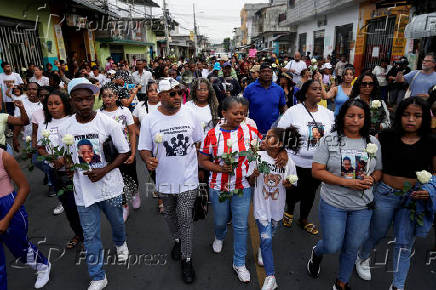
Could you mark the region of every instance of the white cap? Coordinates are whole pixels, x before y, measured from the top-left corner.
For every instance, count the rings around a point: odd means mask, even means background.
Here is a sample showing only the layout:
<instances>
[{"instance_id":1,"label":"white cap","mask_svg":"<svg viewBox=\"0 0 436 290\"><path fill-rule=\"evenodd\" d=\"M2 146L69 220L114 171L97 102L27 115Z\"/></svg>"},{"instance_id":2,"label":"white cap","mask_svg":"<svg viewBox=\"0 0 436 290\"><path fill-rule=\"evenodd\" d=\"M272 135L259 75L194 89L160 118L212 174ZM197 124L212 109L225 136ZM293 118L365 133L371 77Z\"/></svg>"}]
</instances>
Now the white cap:
<instances>
[{"instance_id":1,"label":"white cap","mask_svg":"<svg viewBox=\"0 0 436 290\"><path fill-rule=\"evenodd\" d=\"M170 90L181 84L174 79L175 78L168 77L160 80L158 84L158 91L159 93Z\"/></svg>"},{"instance_id":2,"label":"white cap","mask_svg":"<svg viewBox=\"0 0 436 290\"><path fill-rule=\"evenodd\" d=\"M332 65L329 63L324 63L326 64L322 65L321 69L332 69Z\"/></svg>"},{"instance_id":3,"label":"white cap","mask_svg":"<svg viewBox=\"0 0 436 290\"><path fill-rule=\"evenodd\" d=\"M70 81L67 88L68 90L68 94L71 94L72 91L76 89L84 88L85 89L89 89L95 94L99 91L98 87L92 84L89 80L84 77L79 77L81 78L75 78Z\"/></svg>"}]
</instances>

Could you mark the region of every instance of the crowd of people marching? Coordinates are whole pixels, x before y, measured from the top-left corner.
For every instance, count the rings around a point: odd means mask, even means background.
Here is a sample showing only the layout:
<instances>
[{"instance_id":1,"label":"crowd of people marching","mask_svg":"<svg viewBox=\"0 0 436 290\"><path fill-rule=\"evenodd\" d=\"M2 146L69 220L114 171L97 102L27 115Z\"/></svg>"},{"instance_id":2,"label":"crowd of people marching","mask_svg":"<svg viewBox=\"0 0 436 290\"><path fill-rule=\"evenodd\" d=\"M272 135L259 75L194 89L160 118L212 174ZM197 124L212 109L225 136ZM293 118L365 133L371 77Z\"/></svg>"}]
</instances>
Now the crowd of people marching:
<instances>
[{"instance_id":1,"label":"crowd of people marching","mask_svg":"<svg viewBox=\"0 0 436 290\"><path fill-rule=\"evenodd\" d=\"M17 259L37 271L36 288L43 288L49 281L51 263L27 238L27 214L23 205L31 189L21 168L28 163L42 171L49 196L58 196L59 204L52 212L56 215L64 213L74 235L65 248L85 247L90 279L89 290L104 289L108 283L105 271L100 230L101 211L110 223L118 261L126 261L129 256L125 227L130 207L141 208L139 186L147 181L138 179L137 156L144 162L156 188L151 192L157 199L156 205L166 221L173 241L171 257L181 263L181 276L185 283L194 283L195 273L192 258L193 220L205 218L209 202L213 210L214 228L212 248L214 253L221 254L228 227L233 227L233 269L241 282L250 283L250 273L246 267L248 220L252 200L260 242L256 263L265 268L266 276L262 289L277 289L271 238L281 225L288 229L294 222L309 234L322 236L308 255L307 272L313 278L319 278L323 255L339 253L339 271L332 289L351 289L349 282L354 268L362 279L371 280L371 252L392 226L394 231L393 280L389 289L404 289L416 237L426 237L431 229L436 211L436 141L435 137L436 61L434 54L427 54L422 62L422 69L411 71L405 58L389 66L389 60L358 74L344 56L338 61L312 59L297 52L293 57L261 56L251 52L249 56L171 60L158 58L149 62L137 59L115 63L110 57L103 65L79 60L75 54L67 63L61 60L44 68L33 65L20 77L5 60L1 64L3 71L0 75L2 113L0 113L0 230L2 241ZM5 255L0 249L0 289L7 289ZM318 191L320 195L318 227L311 219L311 214ZM199 184L207 184L207 195L200 194ZM295 205L300 202L299 219L294 216Z\"/></svg>"}]
</instances>

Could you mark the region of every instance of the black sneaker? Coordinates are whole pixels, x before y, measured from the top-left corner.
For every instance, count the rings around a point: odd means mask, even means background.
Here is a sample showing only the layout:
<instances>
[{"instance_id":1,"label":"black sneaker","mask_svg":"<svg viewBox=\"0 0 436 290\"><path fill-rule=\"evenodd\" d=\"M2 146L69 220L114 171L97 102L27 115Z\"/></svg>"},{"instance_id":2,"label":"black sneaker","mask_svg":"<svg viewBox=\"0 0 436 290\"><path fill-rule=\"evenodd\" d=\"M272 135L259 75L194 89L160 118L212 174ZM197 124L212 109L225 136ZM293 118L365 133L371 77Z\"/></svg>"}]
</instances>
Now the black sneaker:
<instances>
[{"instance_id":1,"label":"black sneaker","mask_svg":"<svg viewBox=\"0 0 436 290\"><path fill-rule=\"evenodd\" d=\"M312 250L311 257L308 262L307 265L307 271L310 276L314 278L318 278L319 277L320 269L320 265L323 257L321 256L316 256L314 252L315 245Z\"/></svg>"},{"instance_id":2,"label":"black sneaker","mask_svg":"<svg viewBox=\"0 0 436 290\"><path fill-rule=\"evenodd\" d=\"M54 186L49 186L48 196L51 197L53 197L57 195L57 193Z\"/></svg>"},{"instance_id":3,"label":"black sneaker","mask_svg":"<svg viewBox=\"0 0 436 290\"><path fill-rule=\"evenodd\" d=\"M345 283L347 284L343 287L340 287L338 281L338 279L336 279L335 284L333 286L333 290L351 290L351 288L349 284L350 283Z\"/></svg>"},{"instance_id":4,"label":"black sneaker","mask_svg":"<svg viewBox=\"0 0 436 290\"><path fill-rule=\"evenodd\" d=\"M181 263L182 273L182 277L183 281L187 284L190 284L194 282L195 278L195 272L193 267L192 260L186 261L188 260L182 260Z\"/></svg>"},{"instance_id":5,"label":"black sneaker","mask_svg":"<svg viewBox=\"0 0 436 290\"><path fill-rule=\"evenodd\" d=\"M175 242L173 248L171 252L171 256L173 260L178 261L181 259L181 243L179 242Z\"/></svg>"}]
</instances>

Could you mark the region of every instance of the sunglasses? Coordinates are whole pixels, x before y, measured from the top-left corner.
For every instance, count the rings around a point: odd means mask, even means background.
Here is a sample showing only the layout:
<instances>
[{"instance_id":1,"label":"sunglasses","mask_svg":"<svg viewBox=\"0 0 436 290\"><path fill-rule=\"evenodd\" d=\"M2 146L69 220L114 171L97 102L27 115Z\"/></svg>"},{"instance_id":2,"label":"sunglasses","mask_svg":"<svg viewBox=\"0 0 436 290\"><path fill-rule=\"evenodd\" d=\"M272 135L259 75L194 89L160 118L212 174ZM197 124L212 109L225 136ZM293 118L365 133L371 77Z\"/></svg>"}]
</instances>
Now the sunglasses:
<instances>
[{"instance_id":1,"label":"sunglasses","mask_svg":"<svg viewBox=\"0 0 436 290\"><path fill-rule=\"evenodd\" d=\"M176 90L178 91L173 91L169 93L170 97L174 97L177 93L180 97L181 96L183 95L183 90Z\"/></svg>"},{"instance_id":2,"label":"sunglasses","mask_svg":"<svg viewBox=\"0 0 436 290\"><path fill-rule=\"evenodd\" d=\"M375 83L373 82L362 82L360 86L363 87L373 87Z\"/></svg>"}]
</instances>

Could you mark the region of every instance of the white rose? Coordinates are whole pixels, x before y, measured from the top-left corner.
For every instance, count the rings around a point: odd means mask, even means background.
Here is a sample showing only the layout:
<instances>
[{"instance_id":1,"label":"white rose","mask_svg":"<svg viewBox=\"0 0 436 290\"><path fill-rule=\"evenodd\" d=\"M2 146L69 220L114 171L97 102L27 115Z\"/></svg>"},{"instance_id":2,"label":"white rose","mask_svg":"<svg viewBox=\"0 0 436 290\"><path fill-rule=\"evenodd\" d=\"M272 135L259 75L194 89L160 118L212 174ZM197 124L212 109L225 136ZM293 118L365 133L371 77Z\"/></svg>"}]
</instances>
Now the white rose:
<instances>
[{"instance_id":1,"label":"white rose","mask_svg":"<svg viewBox=\"0 0 436 290\"><path fill-rule=\"evenodd\" d=\"M314 65L312 66L313 70L317 70L318 68L318 66L316 65Z\"/></svg>"},{"instance_id":2,"label":"white rose","mask_svg":"<svg viewBox=\"0 0 436 290\"><path fill-rule=\"evenodd\" d=\"M425 170L421 170L423 171L416 172L416 174L417 178L420 183L424 184L428 183L431 179L432 178L432 174Z\"/></svg>"},{"instance_id":3,"label":"white rose","mask_svg":"<svg viewBox=\"0 0 436 290\"><path fill-rule=\"evenodd\" d=\"M50 131L44 129L42 132L42 136L45 138L49 138L50 134Z\"/></svg>"},{"instance_id":4,"label":"white rose","mask_svg":"<svg viewBox=\"0 0 436 290\"><path fill-rule=\"evenodd\" d=\"M373 109L377 109L381 107L382 105L381 101L379 100L375 100L371 101L371 106L369 106Z\"/></svg>"},{"instance_id":5,"label":"white rose","mask_svg":"<svg viewBox=\"0 0 436 290\"><path fill-rule=\"evenodd\" d=\"M205 122L201 122L201 126L203 130L204 128L205 130L206 124Z\"/></svg>"},{"instance_id":6,"label":"white rose","mask_svg":"<svg viewBox=\"0 0 436 290\"><path fill-rule=\"evenodd\" d=\"M231 139L228 139L227 142L227 147L232 147L233 145L233 143Z\"/></svg>"},{"instance_id":7,"label":"white rose","mask_svg":"<svg viewBox=\"0 0 436 290\"><path fill-rule=\"evenodd\" d=\"M257 139L253 139L250 144L252 145L250 146L257 147L259 143Z\"/></svg>"},{"instance_id":8,"label":"white rose","mask_svg":"<svg viewBox=\"0 0 436 290\"><path fill-rule=\"evenodd\" d=\"M297 175L290 175L285 178L290 182L288 183L295 184L298 180L298 179Z\"/></svg>"},{"instance_id":9,"label":"white rose","mask_svg":"<svg viewBox=\"0 0 436 290\"><path fill-rule=\"evenodd\" d=\"M158 133L156 134L154 139L155 143L159 144L163 142L163 138L162 134Z\"/></svg>"},{"instance_id":10,"label":"white rose","mask_svg":"<svg viewBox=\"0 0 436 290\"><path fill-rule=\"evenodd\" d=\"M29 143L29 141L30 143L32 139L31 136L26 136L25 139L25 141Z\"/></svg>"},{"instance_id":11,"label":"white rose","mask_svg":"<svg viewBox=\"0 0 436 290\"><path fill-rule=\"evenodd\" d=\"M367 145L367 146L365 150L366 152L372 155L375 155L378 150L378 146L376 144L370 143L368 144Z\"/></svg>"},{"instance_id":12,"label":"white rose","mask_svg":"<svg viewBox=\"0 0 436 290\"><path fill-rule=\"evenodd\" d=\"M317 61L314 57L311 61L312 65L313 64L317 63Z\"/></svg>"},{"instance_id":13,"label":"white rose","mask_svg":"<svg viewBox=\"0 0 436 290\"><path fill-rule=\"evenodd\" d=\"M73 145L74 143L74 138L71 134L67 134L62 138L62 142L66 145Z\"/></svg>"}]
</instances>

